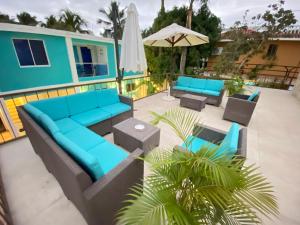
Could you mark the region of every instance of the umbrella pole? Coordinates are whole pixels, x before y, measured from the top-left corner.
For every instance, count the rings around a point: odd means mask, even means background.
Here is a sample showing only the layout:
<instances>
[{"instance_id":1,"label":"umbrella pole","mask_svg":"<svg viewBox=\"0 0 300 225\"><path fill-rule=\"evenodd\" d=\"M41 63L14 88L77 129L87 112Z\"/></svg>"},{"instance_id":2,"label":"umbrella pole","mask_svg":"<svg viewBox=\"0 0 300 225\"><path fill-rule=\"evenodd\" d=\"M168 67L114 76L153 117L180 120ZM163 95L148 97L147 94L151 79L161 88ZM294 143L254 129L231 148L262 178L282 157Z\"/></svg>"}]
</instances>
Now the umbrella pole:
<instances>
[{"instance_id":1,"label":"umbrella pole","mask_svg":"<svg viewBox=\"0 0 300 225\"><path fill-rule=\"evenodd\" d=\"M167 76L167 96L164 96L163 99L167 101L172 101L176 99L174 97L170 95L170 91L173 75L174 77L174 65L175 67L174 62L174 47L172 44L171 49L171 61L170 66L171 66L170 70L170 74L171 75Z\"/></svg>"}]
</instances>

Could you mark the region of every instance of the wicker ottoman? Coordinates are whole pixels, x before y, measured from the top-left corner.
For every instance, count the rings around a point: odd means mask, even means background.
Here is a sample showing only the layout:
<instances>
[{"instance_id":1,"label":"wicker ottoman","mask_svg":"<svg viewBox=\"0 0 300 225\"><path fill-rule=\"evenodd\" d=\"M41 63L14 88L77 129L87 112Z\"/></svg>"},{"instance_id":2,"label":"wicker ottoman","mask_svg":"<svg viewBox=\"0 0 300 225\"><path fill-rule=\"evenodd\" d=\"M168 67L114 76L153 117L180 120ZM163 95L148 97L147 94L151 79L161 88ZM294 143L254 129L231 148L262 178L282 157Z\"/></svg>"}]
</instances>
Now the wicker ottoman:
<instances>
[{"instance_id":1,"label":"wicker ottoman","mask_svg":"<svg viewBox=\"0 0 300 225\"><path fill-rule=\"evenodd\" d=\"M180 105L181 107L185 107L190 108L195 110L200 111L204 108L207 101L207 97L200 96L196 95L189 94L185 94L181 96L180 101Z\"/></svg>"},{"instance_id":2,"label":"wicker ottoman","mask_svg":"<svg viewBox=\"0 0 300 225\"><path fill-rule=\"evenodd\" d=\"M160 137L160 129L142 121L138 120L134 118L130 118L123 121L113 126L114 143L121 146L128 151L131 152L137 148L142 149L146 154L154 148L159 145ZM135 129L136 125L143 125L145 129L139 130Z\"/></svg>"}]
</instances>

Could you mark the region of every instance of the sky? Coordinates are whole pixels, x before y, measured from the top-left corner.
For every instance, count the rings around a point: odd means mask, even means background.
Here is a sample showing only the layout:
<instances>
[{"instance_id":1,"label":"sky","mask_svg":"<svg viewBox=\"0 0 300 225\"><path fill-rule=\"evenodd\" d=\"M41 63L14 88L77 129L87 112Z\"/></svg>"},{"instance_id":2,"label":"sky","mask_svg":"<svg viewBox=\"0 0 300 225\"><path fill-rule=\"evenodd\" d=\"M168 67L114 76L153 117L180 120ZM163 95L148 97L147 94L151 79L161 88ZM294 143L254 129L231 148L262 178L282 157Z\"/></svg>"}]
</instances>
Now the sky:
<instances>
[{"instance_id":1,"label":"sky","mask_svg":"<svg viewBox=\"0 0 300 225\"><path fill-rule=\"evenodd\" d=\"M80 14L88 23L88 29L93 31L95 35L98 35L103 28L96 22L100 15L98 11L99 8L106 8L110 5L110 0L46 0L0 0L0 9L1 13L9 14L14 17L18 13L22 11L26 11L36 16L38 20L44 20L44 18L51 14L57 15L64 8L68 8ZM221 19L222 23L227 27L231 26L236 20L241 20L245 10L250 10L249 15L249 19L253 15L264 12L269 4L277 1L275 0L209 0L209 6L212 12ZM143 29L147 28L152 25L154 19L157 15L160 8L160 0L119 0L121 7L126 7L131 2L135 3L139 13L139 18L140 28ZM293 9L299 24L300 24L300 0L286 0L285 7L287 9ZM176 6L188 5L189 0L165 0L165 8L168 10ZM195 9L199 8L200 3L195 0L194 7Z\"/></svg>"}]
</instances>

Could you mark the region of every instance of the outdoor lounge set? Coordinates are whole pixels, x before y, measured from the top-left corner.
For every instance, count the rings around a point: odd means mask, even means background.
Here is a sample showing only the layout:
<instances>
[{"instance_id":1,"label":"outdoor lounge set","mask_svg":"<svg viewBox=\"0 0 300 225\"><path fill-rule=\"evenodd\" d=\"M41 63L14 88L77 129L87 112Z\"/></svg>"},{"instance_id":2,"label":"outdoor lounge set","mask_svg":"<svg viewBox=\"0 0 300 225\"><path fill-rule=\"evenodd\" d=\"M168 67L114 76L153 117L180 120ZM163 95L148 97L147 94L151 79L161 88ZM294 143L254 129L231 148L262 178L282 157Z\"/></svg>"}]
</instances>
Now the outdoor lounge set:
<instances>
[{"instance_id":1,"label":"outdoor lounge set","mask_svg":"<svg viewBox=\"0 0 300 225\"><path fill-rule=\"evenodd\" d=\"M137 148L130 152L126 151L119 147L105 140L101 135L111 131L113 125L133 115L133 107L132 100L123 96L119 96L116 89L105 89L61 97L32 102L18 109L20 117L23 123L26 132L36 153L40 156L49 172L52 173L60 184L67 198L72 201L82 214L89 225L110 224L114 224L115 215L122 206L122 202L126 199L130 187L142 181L144 168L142 161L136 158L143 155L143 151Z\"/></svg>"}]
</instances>

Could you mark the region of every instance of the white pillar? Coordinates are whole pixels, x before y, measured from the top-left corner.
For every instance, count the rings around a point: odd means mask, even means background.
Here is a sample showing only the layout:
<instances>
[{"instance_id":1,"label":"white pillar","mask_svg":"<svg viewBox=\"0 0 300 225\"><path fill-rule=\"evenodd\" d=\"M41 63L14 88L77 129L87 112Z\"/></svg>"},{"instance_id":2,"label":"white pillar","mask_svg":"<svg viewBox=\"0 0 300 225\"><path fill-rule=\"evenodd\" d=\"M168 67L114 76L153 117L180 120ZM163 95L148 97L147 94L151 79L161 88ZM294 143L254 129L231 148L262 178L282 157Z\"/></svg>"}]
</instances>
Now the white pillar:
<instances>
[{"instance_id":1,"label":"white pillar","mask_svg":"<svg viewBox=\"0 0 300 225\"><path fill-rule=\"evenodd\" d=\"M73 83L77 83L79 82L78 77L76 66L76 64L74 54L72 42L71 37L67 37L69 36L65 37L67 50L69 61L71 71L73 82Z\"/></svg>"}]
</instances>

